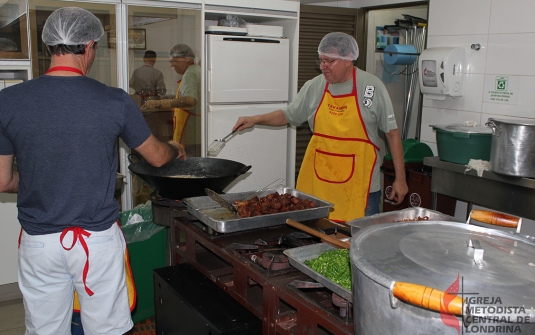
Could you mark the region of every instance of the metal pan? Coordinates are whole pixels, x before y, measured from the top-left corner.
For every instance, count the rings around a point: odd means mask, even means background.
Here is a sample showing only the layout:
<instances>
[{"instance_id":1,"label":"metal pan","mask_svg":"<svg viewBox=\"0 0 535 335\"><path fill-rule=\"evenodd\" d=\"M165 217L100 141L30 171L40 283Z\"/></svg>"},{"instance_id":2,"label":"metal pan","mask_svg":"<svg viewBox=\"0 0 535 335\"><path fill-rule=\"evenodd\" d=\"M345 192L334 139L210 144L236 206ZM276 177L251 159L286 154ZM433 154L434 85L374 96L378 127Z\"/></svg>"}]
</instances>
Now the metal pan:
<instances>
[{"instance_id":1,"label":"metal pan","mask_svg":"<svg viewBox=\"0 0 535 335\"><path fill-rule=\"evenodd\" d=\"M153 189L159 193L162 197L179 200L189 197L201 196L206 194L204 189L208 188L218 193L222 193L224 189L238 177L248 171L251 167L235 161L223 159L203 157L191 157L184 161L177 159L159 168L155 167L144 161L133 162L128 167L130 171L137 175Z\"/></svg>"},{"instance_id":2,"label":"metal pan","mask_svg":"<svg viewBox=\"0 0 535 335\"><path fill-rule=\"evenodd\" d=\"M351 291L335 283L307 266L304 262L318 257L325 252L336 249L335 247L325 243L319 243L301 247L293 248L282 251L288 258L291 265L324 286L348 301L353 303L353 296Z\"/></svg>"},{"instance_id":3,"label":"metal pan","mask_svg":"<svg viewBox=\"0 0 535 335\"><path fill-rule=\"evenodd\" d=\"M309 209L262 215L252 217L242 218L217 204L214 200L207 196L194 197L183 199L189 213L193 215L202 222L217 232L222 233L230 233L234 232L268 227L287 224L285 220L289 218L298 221L304 221L323 218L327 217L330 210L334 205L328 202L310 195L288 187L281 187L283 188L270 189L259 195L259 197L265 196L270 193L277 192L280 194L288 193L302 200L307 199L313 201L316 207ZM231 193L219 195L228 202L232 203L237 200L244 200L257 191L251 191L249 192Z\"/></svg>"}]
</instances>

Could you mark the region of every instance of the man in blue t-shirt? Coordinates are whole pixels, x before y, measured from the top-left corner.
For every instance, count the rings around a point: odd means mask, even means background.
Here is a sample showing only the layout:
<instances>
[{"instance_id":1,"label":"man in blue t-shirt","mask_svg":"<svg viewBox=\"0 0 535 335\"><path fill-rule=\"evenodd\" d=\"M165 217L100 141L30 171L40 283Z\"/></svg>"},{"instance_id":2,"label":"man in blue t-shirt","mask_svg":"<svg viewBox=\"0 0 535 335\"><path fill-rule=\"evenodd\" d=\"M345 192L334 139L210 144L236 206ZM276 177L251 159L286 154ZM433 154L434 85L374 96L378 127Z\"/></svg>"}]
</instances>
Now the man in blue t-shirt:
<instances>
[{"instance_id":1,"label":"man in blue t-shirt","mask_svg":"<svg viewBox=\"0 0 535 335\"><path fill-rule=\"evenodd\" d=\"M114 197L118 157L118 138L141 154L150 164L159 167L176 158L185 159L185 151L178 142L162 143L152 135L139 109L127 93L120 89L109 87L86 76L94 62L98 41L105 32L99 19L83 8L67 7L53 11L43 27L42 39L51 55L51 66L45 75L0 91L0 192L17 192L18 219L22 227L20 239L18 283L23 294L27 334L70 334L74 289L78 294L85 334L123 334L132 327L126 281L124 256L126 244L118 223L119 205ZM17 172L12 168L15 155L17 159Z\"/></svg>"}]
</instances>

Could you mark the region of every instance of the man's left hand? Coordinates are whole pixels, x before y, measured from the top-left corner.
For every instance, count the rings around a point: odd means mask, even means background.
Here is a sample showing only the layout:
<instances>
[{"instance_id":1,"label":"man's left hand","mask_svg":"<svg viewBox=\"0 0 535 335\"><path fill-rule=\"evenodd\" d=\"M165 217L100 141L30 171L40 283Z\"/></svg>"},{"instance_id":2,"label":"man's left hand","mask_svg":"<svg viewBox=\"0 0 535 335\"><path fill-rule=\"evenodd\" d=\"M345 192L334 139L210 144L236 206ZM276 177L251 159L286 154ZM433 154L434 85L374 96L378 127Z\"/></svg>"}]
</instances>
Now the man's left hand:
<instances>
[{"instance_id":1,"label":"man's left hand","mask_svg":"<svg viewBox=\"0 0 535 335\"><path fill-rule=\"evenodd\" d=\"M389 200L395 201L395 205L399 205L403 201L405 197L408 192L408 186L406 182L406 181L395 180L392 185L392 192L389 198Z\"/></svg>"}]
</instances>

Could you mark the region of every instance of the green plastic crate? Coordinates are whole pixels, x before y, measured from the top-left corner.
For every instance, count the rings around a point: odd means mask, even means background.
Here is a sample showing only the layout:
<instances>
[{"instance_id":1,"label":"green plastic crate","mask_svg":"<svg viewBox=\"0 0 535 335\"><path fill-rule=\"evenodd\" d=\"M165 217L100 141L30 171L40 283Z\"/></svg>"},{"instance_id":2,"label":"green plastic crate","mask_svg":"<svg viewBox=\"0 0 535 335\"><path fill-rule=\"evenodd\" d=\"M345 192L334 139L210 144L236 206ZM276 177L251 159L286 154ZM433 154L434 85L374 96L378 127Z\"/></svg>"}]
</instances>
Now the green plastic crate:
<instances>
[{"instance_id":1,"label":"green plastic crate","mask_svg":"<svg viewBox=\"0 0 535 335\"><path fill-rule=\"evenodd\" d=\"M476 159L490 161L492 134L471 133L455 132L450 132L439 129L435 129L436 133L437 147L438 155L441 160L464 165L468 164L470 159Z\"/></svg>"}]
</instances>

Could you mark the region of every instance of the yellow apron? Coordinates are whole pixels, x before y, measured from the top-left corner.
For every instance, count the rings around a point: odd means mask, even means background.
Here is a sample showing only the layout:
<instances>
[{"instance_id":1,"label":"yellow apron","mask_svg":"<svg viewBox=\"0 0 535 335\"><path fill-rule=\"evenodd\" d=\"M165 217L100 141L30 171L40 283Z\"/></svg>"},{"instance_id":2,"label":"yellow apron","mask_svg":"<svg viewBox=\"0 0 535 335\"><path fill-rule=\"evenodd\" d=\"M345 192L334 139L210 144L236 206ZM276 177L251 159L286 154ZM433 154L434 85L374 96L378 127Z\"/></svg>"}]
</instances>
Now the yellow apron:
<instances>
[{"instance_id":1,"label":"yellow apron","mask_svg":"<svg viewBox=\"0 0 535 335\"><path fill-rule=\"evenodd\" d=\"M129 258L128 247L126 247L124 254L125 271L126 275L126 280L128 295L130 311L134 311L133 310L136 304L136 298L137 300L136 291L134 280ZM73 311L79 313L80 311L80 304L77 291L74 291ZM120 226L119 223L116 224Z\"/></svg>"},{"instance_id":2,"label":"yellow apron","mask_svg":"<svg viewBox=\"0 0 535 335\"><path fill-rule=\"evenodd\" d=\"M337 96L333 96L328 89L330 83L326 84L323 97L315 114L314 132L306 151L299 174L297 184L297 189L335 204L334 209L329 215L329 219L343 222L363 217L366 208L373 170L377 159L376 150L377 146L370 140L360 112L356 88L356 71L353 69L353 89L351 94Z\"/></svg>"},{"instance_id":3,"label":"yellow apron","mask_svg":"<svg viewBox=\"0 0 535 335\"><path fill-rule=\"evenodd\" d=\"M173 141L181 143L181 139L183 135L186 123L191 113L189 111L178 108L174 108L173 111L174 112L173 119ZM175 98L180 98L179 94L181 85L183 80L179 80Z\"/></svg>"}]
</instances>

